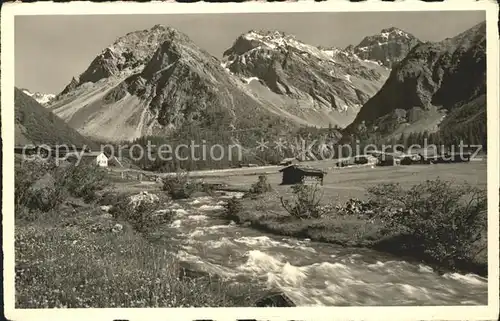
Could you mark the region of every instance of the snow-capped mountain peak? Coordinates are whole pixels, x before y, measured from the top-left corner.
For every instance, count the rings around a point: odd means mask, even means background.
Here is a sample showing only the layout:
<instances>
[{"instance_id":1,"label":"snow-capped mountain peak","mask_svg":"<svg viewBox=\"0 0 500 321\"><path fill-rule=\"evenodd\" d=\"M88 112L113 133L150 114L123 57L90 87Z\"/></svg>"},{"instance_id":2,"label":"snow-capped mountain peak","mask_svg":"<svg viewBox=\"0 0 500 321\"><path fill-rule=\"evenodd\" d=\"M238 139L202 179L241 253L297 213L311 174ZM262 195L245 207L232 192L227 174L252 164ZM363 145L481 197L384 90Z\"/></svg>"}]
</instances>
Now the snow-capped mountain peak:
<instances>
[{"instance_id":1,"label":"snow-capped mountain peak","mask_svg":"<svg viewBox=\"0 0 500 321\"><path fill-rule=\"evenodd\" d=\"M404 31L398 28L394 27L389 27L391 28L382 29L380 33L380 36L384 38L388 39L392 37L396 38L397 37L403 37L409 39L412 37L411 35Z\"/></svg>"},{"instance_id":2,"label":"snow-capped mountain peak","mask_svg":"<svg viewBox=\"0 0 500 321\"><path fill-rule=\"evenodd\" d=\"M246 33L240 36L249 40L257 40L271 42L280 42L281 40L290 39L295 39L295 35L288 34L282 31L276 30L271 31L267 30L251 30Z\"/></svg>"},{"instance_id":3,"label":"snow-capped mountain peak","mask_svg":"<svg viewBox=\"0 0 500 321\"><path fill-rule=\"evenodd\" d=\"M22 89L23 92L34 99L39 103L43 105L45 105L52 101L55 97L55 95L53 94L48 94L37 92L33 93L27 89Z\"/></svg>"},{"instance_id":4,"label":"snow-capped mountain peak","mask_svg":"<svg viewBox=\"0 0 500 321\"><path fill-rule=\"evenodd\" d=\"M233 46L224 52L224 56L231 60L236 56L243 55L255 54L255 51L264 52L269 56L273 53L294 52L306 56L312 57L321 60L335 62L335 56L341 54L345 56L352 55L352 53L338 48L325 48L304 43L293 35L280 31L261 31L252 30L243 34L234 42Z\"/></svg>"},{"instance_id":5,"label":"snow-capped mountain peak","mask_svg":"<svg viewBox=\"0 0 500 321\"><path fill-rule=\"evenodd\" d=\"M299 47L304 45L301 41L296 40L295 36L277 30L275 31L266 31L262 30L256 31L257 30L253 30L241 35L236 42L244 40L250 43L253 48L262 47L268 49L286 49L291 46L294 47Z\"/></svg>"},{"instance_id":6,"label":"snow-capped mountain peak","mask_svg":"<svg viewBox=\"0 0 500 321\"><path fill-rule=\"evenodd\" d=\"M250 84L254 79L278 96L295 101L301 100L312 103L316 108L332 111L331 115L342 114L331 121L341 126L350 121L360 106L380 88L389 74L389 69L374 61L358 57L353 50L346 50L334 47L317 46L303 42L294 36L280 31L259 31L251 30L238 37L231 47L224 52L224 60L221 65L232 75L241 77L244 83Z\"/></svg>"},{"instance_id":7,"label":"snow-capped mountain peak","mask_svg":"<svg viewBox=\"0 0 500 321\"><path fill-rule=\"evenodd\" d=\"M420 43L420 40L411 34L404 31L404 30L394 27L392 27L383 29L377 34L365 37L359 44L352 49L360 58L365 59L379 61L386 66L389 67L403 59L413 47Z\"/></svg>"}]
</instances>

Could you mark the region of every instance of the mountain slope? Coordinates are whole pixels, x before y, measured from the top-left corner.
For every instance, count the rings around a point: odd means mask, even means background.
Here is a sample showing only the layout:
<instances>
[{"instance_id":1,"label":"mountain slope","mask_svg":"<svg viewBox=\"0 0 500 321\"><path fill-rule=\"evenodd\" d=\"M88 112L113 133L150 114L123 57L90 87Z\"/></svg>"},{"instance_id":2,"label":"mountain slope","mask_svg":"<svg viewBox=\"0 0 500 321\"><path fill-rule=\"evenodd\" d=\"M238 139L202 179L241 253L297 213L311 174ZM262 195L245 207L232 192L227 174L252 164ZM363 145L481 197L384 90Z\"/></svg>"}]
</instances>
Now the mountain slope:
<instances>
[{"instance_id":1,"label":"mountain slope","mask_svg":"<svg viewBox=\"0 0 500 321\"><path fill-rule=\"evenodd\" d=\"M264 105L240 79L227 73L218 60L197 46L185 35L172 28L157 25L150 30L130 33L120 38L93 61L89 68L77 79L73 80L50 106L54 112L82 133L97 138L111 140L130 140L146 135L156 135L171 134L182 131L185 126L197 126L208 131L227 132L236 129L253 127L257 125L280 124L279 119L282 115L276 110ZM286 127L287 121L280 122Z\"/></svg>"},{"instance_id":2,"label":"mountain slope","mask_svg":"<svg viewBox=\"0 0 500 321\"><path fill-rule=\"evenodd\" d=\"M230 72L240 76L247 80L260 83L278 98L291 100L297 108L289 107L295 114L313 123L324 126L329 123L343 127L350 123L354 118L362 104L377 92L386 80L389 70L375 62L361 59L351 52L335 48L324 48L312 46L297 40L294 36L277 31L256 31L252 30L240 36L231 47L224 52L225 59L223 66Z\"/></svg>"},{"instance_id":3,"label":"mountain slope","mask_svg":"<svg viewBox=\"0 0 500 321\"><path fill-rule=\"evenodd\" d=\"M93 142L79 134L77 131L70 127L63 121L37 102L35 99L25 94L22 90L15 88L15 145L36 144L73 144L79 146L86 145L90 147L94 146Z\"/></svg>"},{"instance_id":4,"label":"mountain slope","mask_svg":"<svg viewBox=\"0 0 500 321\"><path fill-rule=\"evenodd\" d=\"M416 46L392 71L387 81L378 93L369 100L361 109L353 123L346 129L346 133L376 132L382 135L394 135L404 133L429 131L448 130L448 125L458 126L468 120L463 118L464 113L469 115L468 119L476 119L485 124L485 101L483 97L486 93L486 36L485 23L481 23L455 37L436 43L426 43Z\"/></svg>"}]
</instances>

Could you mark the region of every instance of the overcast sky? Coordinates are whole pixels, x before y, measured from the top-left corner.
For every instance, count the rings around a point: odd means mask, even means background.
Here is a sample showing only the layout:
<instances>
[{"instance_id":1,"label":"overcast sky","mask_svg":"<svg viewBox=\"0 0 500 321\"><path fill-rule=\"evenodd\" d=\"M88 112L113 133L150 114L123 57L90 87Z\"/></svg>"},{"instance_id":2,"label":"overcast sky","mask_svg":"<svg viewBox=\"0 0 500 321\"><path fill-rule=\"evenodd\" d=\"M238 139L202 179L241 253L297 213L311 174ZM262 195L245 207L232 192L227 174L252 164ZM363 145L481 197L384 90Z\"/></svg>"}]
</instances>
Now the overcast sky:
<instances>
[{"instance_id":1,"label":"overcast sky","mask_svg":"<svg viewBox=\"0 0 500 321\"><path fill-rule=\"evenodd\" d=\"M16 16L15 21L15 86L45 93L59 93L69 82L73 76L77 76L85 70L96 55L112 43L118 37L132 31L147 29L156 24L162 24L171 26L185 33L197 44L215 56L220 57L239 35L252 29L263 30L278 30L293 34L299 39L312 45L334 46L343 48L350 44L356 45L366 36L378 33L381 29L393 26L403 29L424 41L438 41L453 36L486 19L483 11L467 12L384 12L305 13L201 14L153 15L37 16Z\"/></svg>"}]
</instances>

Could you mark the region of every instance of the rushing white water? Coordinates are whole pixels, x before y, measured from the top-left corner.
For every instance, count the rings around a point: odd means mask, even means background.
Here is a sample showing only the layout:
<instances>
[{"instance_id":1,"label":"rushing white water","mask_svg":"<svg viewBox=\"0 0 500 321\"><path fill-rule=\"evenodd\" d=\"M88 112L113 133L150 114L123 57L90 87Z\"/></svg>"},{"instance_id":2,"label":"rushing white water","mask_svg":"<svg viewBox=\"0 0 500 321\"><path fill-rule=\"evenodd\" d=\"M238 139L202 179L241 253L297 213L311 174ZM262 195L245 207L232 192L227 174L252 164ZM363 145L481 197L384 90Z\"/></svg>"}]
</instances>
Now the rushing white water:
<instances>
[{"instance_id":1,"label":"rushing white water","mask_svg":"<svg viewBox=\"0 0 500 321\"><path fill-rule=\"evenodd\" d=\"M177 246L179 259L188 262L197 268L227 278L236 280L251 279L270 289L278 289L285 293L298 305L455 305L466 304L470 305L487 304L487 279L471 274L447 273L441 276L428 266L411 263L372 250L340 247L335 245L269 235L222 220L218 216L222 209L225 200L237 194L218 197L201 197L196 199L166 205L167 209L175 211L175 219L171 224L158 229L157 233L168 235L175 233L176 238L166 237L164 241Z\"/></svg>"}]
</instances>

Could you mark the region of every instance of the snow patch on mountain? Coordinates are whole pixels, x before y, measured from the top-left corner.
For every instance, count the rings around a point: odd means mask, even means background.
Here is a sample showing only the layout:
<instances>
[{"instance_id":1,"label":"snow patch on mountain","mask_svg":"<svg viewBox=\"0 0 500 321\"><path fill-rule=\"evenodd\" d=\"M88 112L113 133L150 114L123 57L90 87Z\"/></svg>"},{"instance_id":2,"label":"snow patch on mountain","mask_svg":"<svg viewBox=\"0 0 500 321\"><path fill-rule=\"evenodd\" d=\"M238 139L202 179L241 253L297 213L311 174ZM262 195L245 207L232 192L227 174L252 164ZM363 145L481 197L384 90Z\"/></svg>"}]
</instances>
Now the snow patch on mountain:
<instances>
[{"instance_id":1,"label":"snow patch on mountain","mask_svg":"<svg viewBox=\"0 0 500 321\"><path fill-rule=\"evenodd\" d=\"M259 44L254 46L254 48L249 51L266 49L275 50L295 50L315 57L324 60L330 60L334 61L333 57L343 51L337 48L332 48L323 50L315 46L303 43L303 42L296 39L294 35L287 34L280 31L256 31L252 30L247 33L242 35L241 38Z\"/></svg>"},{"instance_id":2,"label":"snow patch on mountain","mask_svg":"<svg viewBox=\"0 0 500 321\"><path fill-rule=\"evenodd\" d=\"M255 81L253 80L259 81L259 78L257 77L249 77L247 78L243 77L243 80L248 84L253 81Z\"/></svg>"},{"instance_id":3,"label":"snow patch on mountain","mask_svg":"<svg viewBox=\"0 0 500 321\"><path fill-rule=\"evenodd\" d=\"M24 93L29 96L36 100L36 101L42 105L46 105L52 101L55 97L55 95L53 94L48 94L37 92L33 93L31 92L27 89L22 89L23 93Z\"/></svg>"}]
</instances>

